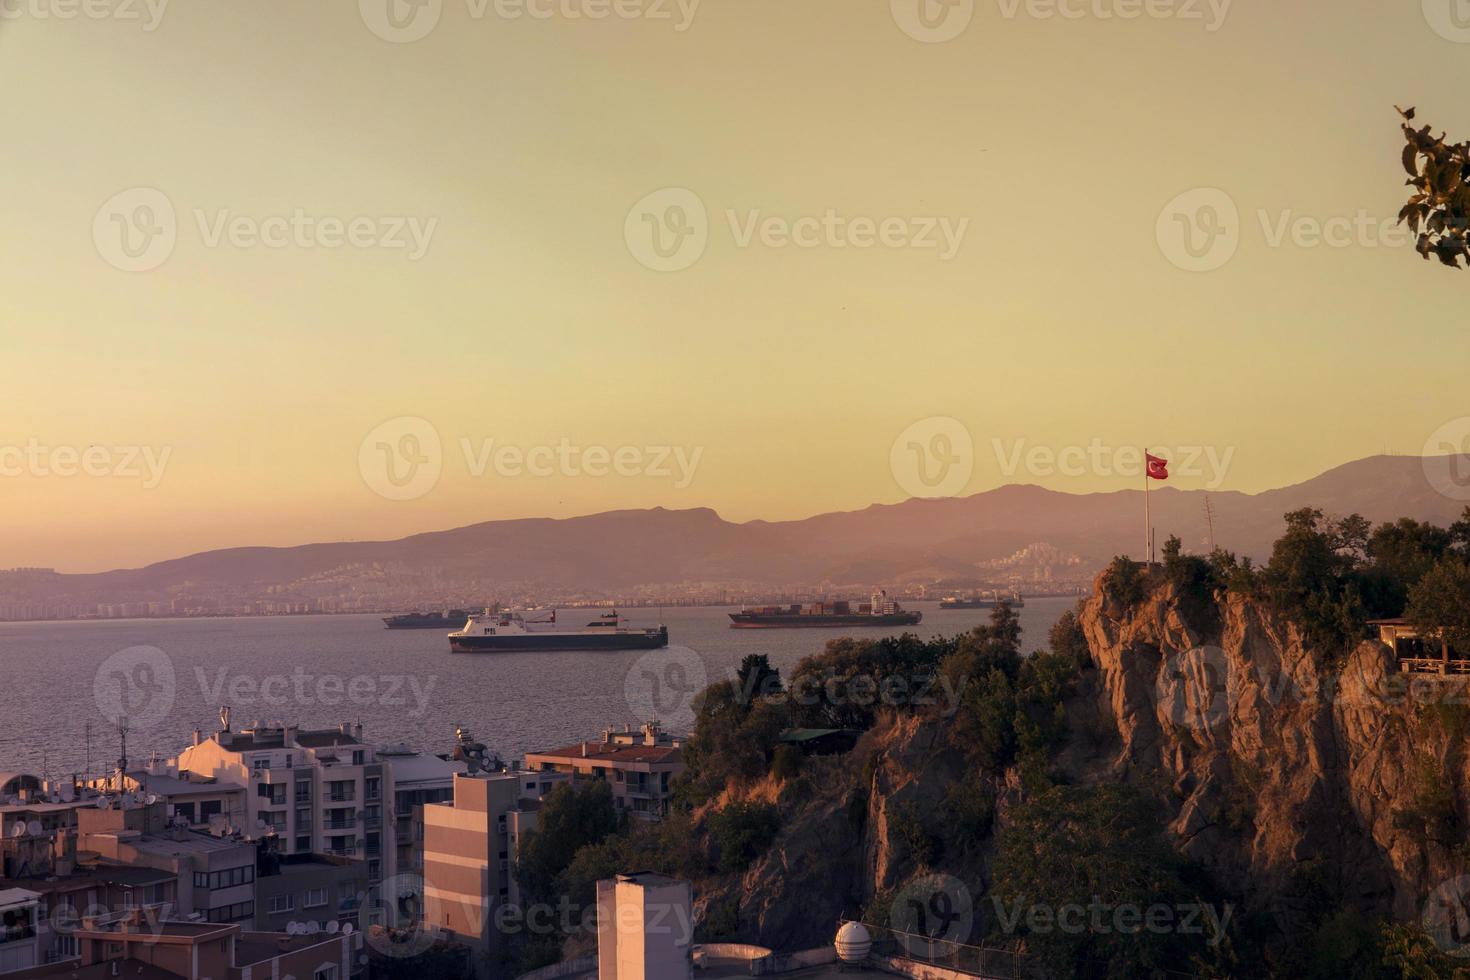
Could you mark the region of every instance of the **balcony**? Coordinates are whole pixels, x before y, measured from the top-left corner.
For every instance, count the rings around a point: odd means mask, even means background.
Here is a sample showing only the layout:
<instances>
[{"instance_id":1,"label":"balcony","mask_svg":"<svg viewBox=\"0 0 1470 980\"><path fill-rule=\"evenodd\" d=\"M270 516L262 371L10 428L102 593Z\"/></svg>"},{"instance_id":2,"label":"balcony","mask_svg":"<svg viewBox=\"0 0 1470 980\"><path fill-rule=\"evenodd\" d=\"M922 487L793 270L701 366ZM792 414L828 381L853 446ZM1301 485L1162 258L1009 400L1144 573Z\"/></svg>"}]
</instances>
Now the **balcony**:
<instances>
[{"instance_id":1,"label":"balcony","mask_svg":"<svg viewBox=\"0 0 1470 980\"><path fill-rule=\"evenodd\" d=\"M357 829L357 824L355 820L342 820L329 820L322 825L322 829L329 831L352 831Z\"/></svg>"}]
</instances>

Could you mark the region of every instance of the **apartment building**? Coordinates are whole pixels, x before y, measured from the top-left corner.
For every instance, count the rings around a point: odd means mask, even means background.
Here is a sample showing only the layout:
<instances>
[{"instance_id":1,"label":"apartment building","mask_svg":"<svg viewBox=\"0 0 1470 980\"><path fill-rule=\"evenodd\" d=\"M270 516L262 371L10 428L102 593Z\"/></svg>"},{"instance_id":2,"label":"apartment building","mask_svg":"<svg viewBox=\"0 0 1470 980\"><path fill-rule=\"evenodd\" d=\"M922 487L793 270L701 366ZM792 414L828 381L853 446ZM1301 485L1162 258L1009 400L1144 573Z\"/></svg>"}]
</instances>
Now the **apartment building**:
<instances>
[{"instance_id":1,"label":"apartment building","mask_svg":"<svg viewBox=\"0 0 1470 980\"><path fill-rule=\"evenodd\" d=\"M375 883L396 874L392 824L385 820L385 810L392 798L392 772L377 758L375 749L361 742L361 726L341 725L337 729L307 730L276 722L232 731L227 727L206 738L196 731L195 743L173 759L177 772L245 786L241 827L248 832L267 834L273 838L271 850L286 855L321 853L364 860L369 881Z\"/></svg>"},{"instance_id":2,"label":"apartment building","mask_svg":"<svg viewBox=\"0 0 1470 980\"><path fill-rule=\"evenodd\" d=\"M449 761L428 753L421 752L405 744L396 744L379 748L378 757L392 771L392 813L396 874L421 874L424 833L423 811L425 806L453 800L453 780L456 773L464 773L469 769L464 761Z\"/></svg>"},{"instance_id":3,"label":"apartment building","mask_svg":"<svg viewBox=\"0 0 1470 980\"><path fill-rule=\"evenodd\" d=\"M454 777L452 801L424 806L423 889L424 927L485 955L495 946L494 916L499 907L521 902L515 880L515 864L520 836L534 827L542 796L573 778L568 773L505 770L459 774ZM487 955L475 957L482 964Z\"/></svg>"},{"instance_id":4,"label":"apartment building","mask_svg":"<svg viewBox=\"0 0 1470 980\"><path fill-rule=\"evenodd\" d=\"M284 932L292 922L329 930L334 925L359 924L358 913L369 887L364 862L328 855L282 855L268 854L263 857L256 879L256 908L254 921L255 929L270 932Z\"/></svg>"},{"instance_id":5,"label":"apartment building","mask_svg":"<svg viewBox=\"0 0 1470 980\"><path fill-rule=\"evenodd\" d=\"M164 918L158 910L139 909L120 916L89 919L75 932L80 946L79 961L57 965L53 970L27 973L29 978L69 978L146 977L150 980L253 980L276 977L298 977L316 980L343 980L362 973L359 960L362 943L360 932L293 935L244 931L239 925L190 922Z\"/></svg>"},{"instance_id":6,"label":"apartment building","mask_svg":"<svg viewBox=\"0 0 1470 980\"><path fill-rule=\"evenodd\" d=\"M527 753L525 763L527 770L568 773L577 779L599 779L610 783L615 806L639 819L659 820L667 813L674 779L686 769L682 759L682 740L662 731L657 722L650 722L636 732L626 726L622 731L606 728L600 741L586 741L547 751Z\"/></svg>"}]
</instances>

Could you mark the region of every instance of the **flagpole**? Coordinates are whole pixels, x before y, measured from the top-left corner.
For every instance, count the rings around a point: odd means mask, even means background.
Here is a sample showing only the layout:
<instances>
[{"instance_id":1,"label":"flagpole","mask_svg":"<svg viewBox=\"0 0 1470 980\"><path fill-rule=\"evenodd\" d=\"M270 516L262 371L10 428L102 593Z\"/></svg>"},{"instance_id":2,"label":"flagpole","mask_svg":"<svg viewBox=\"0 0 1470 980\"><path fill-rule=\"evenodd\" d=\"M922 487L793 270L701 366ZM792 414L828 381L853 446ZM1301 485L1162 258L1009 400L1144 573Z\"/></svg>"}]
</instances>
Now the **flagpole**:
<instances>
[{"instance_id":1,"label":"flagpole","mask_svg":"<svg viewBox=\"0 0 1470 980\"><path fill-rule=\"evenodd\" d=\"M1153 533L1151 521L1151 512L1149 490L1148 452L1145 446L1144 453L1143 479L1144 483L1146 516L1145 525L1145 549L1147 556L1148 568L1153 565Z\"/></svg>"}]
</instances>

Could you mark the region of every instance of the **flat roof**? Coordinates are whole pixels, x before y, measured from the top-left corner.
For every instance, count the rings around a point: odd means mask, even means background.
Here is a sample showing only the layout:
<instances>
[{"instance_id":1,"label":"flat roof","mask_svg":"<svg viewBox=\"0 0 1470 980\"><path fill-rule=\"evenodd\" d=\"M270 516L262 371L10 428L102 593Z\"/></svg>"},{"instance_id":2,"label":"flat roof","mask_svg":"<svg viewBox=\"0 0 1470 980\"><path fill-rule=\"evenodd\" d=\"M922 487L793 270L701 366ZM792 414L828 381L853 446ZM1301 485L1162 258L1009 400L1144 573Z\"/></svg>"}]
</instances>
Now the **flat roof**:
<instances>
[{"instance_id":1,"label":"flat roof","mask_svg":"<svg viewBox=\"0 0 1470 980\"><path fill-rule=\"evenodd\" d=\"M576 744L552 750L527 753L526 759L539 758L574 762L580 760L630 764L659 764L678 763L682 761L682 748L670 746L619 745L597 741Z\"/></svg>"}]
</instances>

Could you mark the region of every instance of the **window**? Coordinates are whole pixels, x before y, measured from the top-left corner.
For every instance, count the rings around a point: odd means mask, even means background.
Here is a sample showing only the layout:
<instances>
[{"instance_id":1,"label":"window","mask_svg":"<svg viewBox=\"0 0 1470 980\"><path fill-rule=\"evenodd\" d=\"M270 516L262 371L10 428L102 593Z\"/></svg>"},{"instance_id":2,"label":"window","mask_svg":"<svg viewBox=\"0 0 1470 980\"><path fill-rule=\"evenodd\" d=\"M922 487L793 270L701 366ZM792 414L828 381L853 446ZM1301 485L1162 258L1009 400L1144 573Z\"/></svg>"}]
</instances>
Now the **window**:
<instances>
[{"instance_id":1,"label":"window","mask_svg":"<svg viewBox=\"0 0 1470 980\"><path fill-rule=\"evenodd\" d=\"M368 861L368 874L369 878L375 880L381 878L381 862L376 860Z\"/></svg>"},{"instance_id":2,"label":"window","mask_svg":"<svg viewBox=\"0 0 1470 980\"><path fill-rule=\"evenodd\" d=\"M187 820L191 824L196 823L195 812L195 805L192 801L188 803L180 803L174 805L174 812L176 816Z\"/></svg>"},{"instance_id":3,"label":"window","mask_svg":"<svg viewBox=\"0 0 1470 980\"><path fill-rule=\"evenodd\" d=\"M328 904L327 889L325 888L308 889L304 894L303 903L303 908L313 908L322 907Z\"/></svg>"},{"instance_id":4,"label":"window","mask_svg":"<svg viewBox=\"0 0 1470 980\"><path fill-rule=\"evenodd\" d=\"M209 880L209 874L206 872L195 872L193 876L193 884L195 888L207 889L210 887Z\"/></svg>"},{"instance_id":5,"label":"window","mask_svg":"<svg viewBox=\"0 0 1470 980\"><path fill-rule=\"evenodd\" d=\"M337 966L328 964L316 970L313 976L313 980L336 980L337 976Z\"/></svg>"},{"instance_id":6,"label":"window","mask_svg":"<svg viewBox=\"0 0 1470 980\"><path fill-rule=\"evenodd\" d=\"M219 923L236 921L254 916L254 901L248 901L210 909L207 916L209 921Z\"/></svg>"},{"instance_id":7,"label":"window","mask_svg":"<svg viewBox=\"0 0 1470 980\"><path fill-rule=\"evenodd\" d=\"M255 880L254 866L244 866L213 872L210 876L210 887L214 889L236 887L251 883Z\"/></svg>"},{"instance_id":8,"label":"window","mask_svg":"<svg viewBox=\"0 0 1470 980\"><path fill-rule=\"evenodd\" d=\"M300 780L295 785L295 800L298 804L303 803L310 803L312 796L312 787L310 781Z\"/></svg>"},{"instance_id":9,"label":"window","mask_svg":"<svg viewBox=\"0 0 1470 980\"><path fill-rule=\"evenodd\" d=\"M381 816L381 807L378 805L367 805L365 808L365 819L370 822L375 822L379 820Z\"/></svg>"},{"instance_id":10,"label":"window","mask_svg":"<svg viewBox=\"0 0 1470 980\"><path fill-rule=\"evenodd\" d=\"M80 956L80 946L78 938L74 935L58 933L55 942L55 947L58 957L62 959L76 958Z\"/></svg>"},{"instance_id":11,"label":"window","mask_svg":"<svg viewBox=\"0 0 1470 980\"><path fill-rule=\"evenodd\" d=\"M200 802L199 817L199 823L207 822L210 817L222 814L222 802L217 800L210 800Z\"/></svg>"},{"instance_id":12,"label":"window","mask_svg":"<svg viewBox=\"0 0 1470 980\"><path fill-rule=\"evenodd\" d=\"M365 781L365 798L368 800L379 800L381 792L381 780L375 777L369 778Z\"/></svg>"},{"instance_id":13,"label":"window","mask_svg":"<svg viewBox=\"0 0 1470 980\"><path fill-rule=\"evenodd\" d=\"M295 848L296 852L310 852L312 848L312 838L308 835L304 835L296 837Z\"/></svg>"},{"instance_id":14,"label":"window","mask_svg":"<svg viewBox=\"0 0 1470 980\"><path fill-rule=\"evenodd\" d=\"M362 750L354 750L351 755L352 765L363 765L365 761L365 752Z\"/></svg>"},{"instance_id":15,"label":"window","mask_svg":"<svg viewBox=\"0 0 1470 980\"><path fill-rule=\"evenodd\" d=\"M257 758L252 761L252 768L253 772L258 773L267 772L270 768L270 760L268 756L267 757Z\"/></svg>"},{"instance_id":16,"label":"window","mask_svg":"<svg viewBox=\"0 0 1470 980\"><path fill-rule=\"evenodd\" d=\"M289 894L282 895L271 896L269 900L269 910L271 914L288 913L294 911L294 896Z\"/></svg>"}]
</instances>

